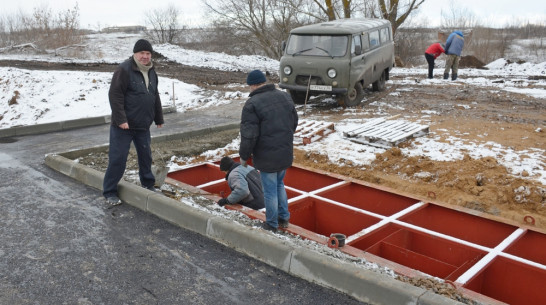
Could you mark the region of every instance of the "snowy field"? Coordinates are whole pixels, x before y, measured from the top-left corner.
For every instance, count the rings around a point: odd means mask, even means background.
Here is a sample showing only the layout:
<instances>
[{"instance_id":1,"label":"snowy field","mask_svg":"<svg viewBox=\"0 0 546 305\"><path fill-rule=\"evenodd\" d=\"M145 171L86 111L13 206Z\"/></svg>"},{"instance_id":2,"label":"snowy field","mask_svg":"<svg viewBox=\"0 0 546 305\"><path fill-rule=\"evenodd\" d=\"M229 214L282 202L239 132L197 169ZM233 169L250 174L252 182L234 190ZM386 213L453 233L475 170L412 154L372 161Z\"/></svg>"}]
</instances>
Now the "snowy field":
<instances>
[{"instance_id":1,"label":"snowy field","mask_svg":"<svg viewBox=\"0 0 546 305\"><path fill-rule=\"evenodd\" d=\"M110 114L108 90L112 73L65 71L33 71L2 66L0 75L0 128L76 119ZM462 158L464 152L472 151L472 157L494 156L514 174L518 174L525 170L539 174L538 181L546 185L546 157L543 149L518 151L492 143L486 145L458 143L456 137L449 143L439 142L433 134L420 139L419 144L403 149L404 154L426 156L434 160L450 160ZM546 100L546 62L509 63L504 59L499 59L486 66L489 70L473 69L461 69L458 85L470 86L477 90L484 87L518 93ZM103 34L90 36L91 42L77 51L67 51L62 57L51 54L37 55L20 55L0 53L0 59L52 61L59 62L93 62L118 63L131 56L131 48L139 36L120 34ZM232 56L221 53L210 53L185 49L171 45L154 45L155 50L169 59L183 64L229 71L249 71L258 67L274 74L278 70L279 62L262 56ZM179 112L233 102L244 102L248 93L235 91L224 94L206 94L206 100L203 88L176 80L159 77L160 89L163 104L173 104L172 98L164 92L171 92L174 85L177 98L174 102ZM356 125L351 119L351 109L339 111L347 111L347 119L336 124L336 131L322 141L307 145L304 149L326 152L332 161L342 157L356 164L367 164L375 159L375 154L384 150L353 143L343 138L343 131L352 130ZM395 67L391 73L399 79L393 84L414 86L442 83L441 79L415 81L415 74L426 75L425 67L407 69ZM537 78L532 89L527 87L529 77ZM223 149L208 153L221 155ZM538 126L537 132L546 127ZM229 145L237 147L237 142Z\"/></svg>"}]
</instances>

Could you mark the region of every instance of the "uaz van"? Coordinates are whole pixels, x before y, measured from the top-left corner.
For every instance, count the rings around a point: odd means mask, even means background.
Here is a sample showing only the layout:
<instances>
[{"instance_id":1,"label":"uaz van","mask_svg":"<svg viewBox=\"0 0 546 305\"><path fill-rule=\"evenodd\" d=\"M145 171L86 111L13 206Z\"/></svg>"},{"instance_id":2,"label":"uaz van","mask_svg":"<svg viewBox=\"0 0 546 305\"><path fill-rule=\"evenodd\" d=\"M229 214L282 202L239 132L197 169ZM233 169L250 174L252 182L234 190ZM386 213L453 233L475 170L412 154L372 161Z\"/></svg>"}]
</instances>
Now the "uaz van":
<instances>
[{"instance_id":1,"label":"uaz van","mask_svg":"<svg viewBox=\"0 0 546 305\"><path fill-rule=\"evenodd\" d=\"M330 94L335 95L339 104L343 106L354 106L359 105L363 97L363 89L371 84L374 91L381 91L385 89L385 83L389 78L389 71L394 65L394 45L391 25L389 21L381 19L342 19L322 23L304 26L292 30L286 43L283 43L283 55L280 61L280 88L287 89L295 103L304 103L308 96L323 94Z\"/></svg>"}]
</instances>

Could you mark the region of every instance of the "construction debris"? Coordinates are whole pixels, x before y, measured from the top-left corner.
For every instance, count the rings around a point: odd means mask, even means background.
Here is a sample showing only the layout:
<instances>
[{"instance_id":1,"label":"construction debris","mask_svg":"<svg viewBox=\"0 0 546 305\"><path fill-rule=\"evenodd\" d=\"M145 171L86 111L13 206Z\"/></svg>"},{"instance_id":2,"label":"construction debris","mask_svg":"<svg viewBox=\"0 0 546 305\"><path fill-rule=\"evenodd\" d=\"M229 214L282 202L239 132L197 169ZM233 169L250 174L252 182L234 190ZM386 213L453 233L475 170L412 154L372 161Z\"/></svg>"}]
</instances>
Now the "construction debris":
<instances>
[{"instance_id":1,"label":"construction debris","mask_svg":"<svg viewBox=\"0 0 546 305\"><path fill-rule=\"evenodd\" d=\"M330 133L334 132L334 124L330 122L325 122L309 120L300 120L296 131L294 135L294 145L306 145L319 140Z\"/></svg>"},{"instance_id":2,"label":"construction debris","mask_svg":"<svg viewBox=\"0 0 546 305\"><path fill-rule=\"evenodd\" d=\"M408 139L423 136L429 133L429 126L414 123L401 120L391 120L395 117L389 118L380 118L374 119L353 130L347 132L343 132L344 136L353 142L388 149Z\"/></svg>"}]
</instances>

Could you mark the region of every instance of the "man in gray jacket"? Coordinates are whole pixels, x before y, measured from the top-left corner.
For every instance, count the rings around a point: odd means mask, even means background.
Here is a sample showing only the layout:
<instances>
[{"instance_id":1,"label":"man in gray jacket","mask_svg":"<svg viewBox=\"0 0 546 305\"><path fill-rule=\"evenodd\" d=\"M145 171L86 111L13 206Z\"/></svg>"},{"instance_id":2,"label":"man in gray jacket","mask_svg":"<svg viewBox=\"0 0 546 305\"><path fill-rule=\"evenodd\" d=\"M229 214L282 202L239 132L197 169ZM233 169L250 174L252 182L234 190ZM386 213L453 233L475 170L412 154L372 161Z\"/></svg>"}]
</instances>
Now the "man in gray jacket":
<instances>
[{"instance_id":1,"label":"man in gray jacket","mask_svg":"<svg viewBox=\"0 0 546 305\"><path fill-rule=\"evenodd\" d=\"M229 157L222 157L220 164L220 170L226 173L226 179L231 190L230 194L227 198L223 198L218 201L219 206L223 206L227 204L239 203L240 204L256 210L262 209L265 207L260 175L252 166L247 165L246 167L242 166Z\"/></svg>"},{"instance_id":2,"label":"man in gray jacket","mask_svg":"<svg viewBox=\"0 0 546 305\"><path fill-rule=\"evenodd\" d=\"M284 184L284 177L288 168L293 164L293 136L298 124L298 116L293 102L289 94L276 89L275 84L266 84L265 74L258 70L254 70L247 75L247 83L250 87L251 93L242 110L240 131L241 137L239 152L242 165L246 165L246 161L252 158L253 164L260 172L265 199L266 215L266 221L262 226L265 230L276 231L278 227L284 228L288 227L290 214L288 210L287 196Z\"/></svg>"}]
</instances>

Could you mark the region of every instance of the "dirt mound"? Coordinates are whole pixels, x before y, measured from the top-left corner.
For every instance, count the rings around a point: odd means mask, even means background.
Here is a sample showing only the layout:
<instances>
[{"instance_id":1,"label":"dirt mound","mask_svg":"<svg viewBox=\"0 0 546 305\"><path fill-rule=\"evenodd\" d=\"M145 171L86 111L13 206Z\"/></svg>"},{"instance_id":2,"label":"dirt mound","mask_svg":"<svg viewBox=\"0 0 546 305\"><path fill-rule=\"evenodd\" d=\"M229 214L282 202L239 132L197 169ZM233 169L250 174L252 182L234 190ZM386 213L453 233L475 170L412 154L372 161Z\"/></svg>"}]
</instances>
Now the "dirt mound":
<instances>
[{"instance_id":1,"label":"dirt mound","mask_svg":"<svg viewBox=\"0 0 546 305\"><path fill-rule=\"evenodd\" d=\"M464 68L471 68L486 69L485 67L485 63L484 63L474 56L470 55L466 56L462 56L459 63L459 67Z\"/></svg>"},{"instance_id":2,"label":"dirt mound","mask_svg":"<svg viewBox=\"0 0 546 305\"><path fill-rule=\"evenodd\" d=\"M395 56L395 63L396 67L405 67L405 63L399 56Z\"/></svg>"}]
</instances>

